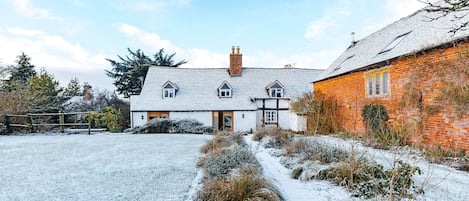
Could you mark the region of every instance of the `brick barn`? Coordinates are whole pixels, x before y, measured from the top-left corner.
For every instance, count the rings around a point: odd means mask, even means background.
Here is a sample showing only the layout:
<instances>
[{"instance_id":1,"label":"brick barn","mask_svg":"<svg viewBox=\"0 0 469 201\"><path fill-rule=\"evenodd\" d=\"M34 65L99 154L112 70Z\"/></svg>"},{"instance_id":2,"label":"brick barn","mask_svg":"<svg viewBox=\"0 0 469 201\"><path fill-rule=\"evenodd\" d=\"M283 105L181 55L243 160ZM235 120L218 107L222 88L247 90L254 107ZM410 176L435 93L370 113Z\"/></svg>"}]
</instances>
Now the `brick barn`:
<instances>
[{"instance_id":1,"label":"brick barn","mask_svg":"<svg viewBox=\"0 0 469 201\"><path fill-rule=\"evenodd\" d=\"M365 124L361 114L364 106L371 103L380 104L385 107L389 116L389 125L396 127L405 127L409 135L407 139L408 143L433 148L437 146L446 147L456 151L464 150L469 151L469 55L469 30L461 30L455 33L450 33L450 29L462 22L467 22L469 18L466 16L458 21L451 15L434 20L428 20L438 14L428 12L422 9L407 17L401 19L358 41L352 40L351 44L329 67L326 71L313 81L314 91L335 97L339 103L338 113L338 120L343 129L356 135L365 135ZM458 14L462 16L467 15L466 11Z\"/></svg>"}]
</instances>

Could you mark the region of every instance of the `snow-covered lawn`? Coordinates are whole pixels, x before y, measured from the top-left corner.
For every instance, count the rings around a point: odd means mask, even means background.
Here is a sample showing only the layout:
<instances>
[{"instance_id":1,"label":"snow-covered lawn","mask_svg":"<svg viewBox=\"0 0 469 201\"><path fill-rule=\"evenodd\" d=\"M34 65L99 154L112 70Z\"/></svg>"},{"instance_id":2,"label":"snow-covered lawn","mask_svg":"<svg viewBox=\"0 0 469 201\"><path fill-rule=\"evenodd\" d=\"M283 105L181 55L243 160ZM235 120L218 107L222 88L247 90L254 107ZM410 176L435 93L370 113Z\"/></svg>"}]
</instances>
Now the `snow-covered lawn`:
<instances>
[{"instance_id":1,"label":"snow-covered lawn","mask_svg":"<svg viewBox=\"0 0 469 201\"><path fill-rule=\"evenodd\" d=\"M424 186L425 194L418 195L416 200L429 201L469 201L469 173L457 170L453 168L443 165L431 164L423 158L413 154L411 150L401 150L397 152L375 149L363 146L359 143L348 140L344 140L329 136L316 136L307 138L312 138L325 144L341 147L346 150L352 150L352 143L355 151L365 154L369 158L374 160L388 168L394 159L402 160L414 166L418 166L424 173L414 177L417 186ZM358 198L352 198L345 188L337 186L327 181L320 181L316 180L308 181L302 181L290 178L292 170L285 167L280 163L281 157L277 157L278 150L265 148L258 142L251 141L252 135L249 135L244 138L260 162L264 170L264 175L276 185L287 200L295 201L318 200L362 200Z\"/></svg>"},{"instance_id":2,"label":"snow-covered lawn","mask_svg":"<svg viewBox=\"0 0 469 201\"><path fill-rule=\"evenodd\" d=\"M184 200L188 195L198 171L195 164L199 155L199 148L213 136L205 135L140 135L118 134L100 134L96 135L70 135L48 136L0 136L0 200L126 200Z\"/></svg>"}]
</instances>

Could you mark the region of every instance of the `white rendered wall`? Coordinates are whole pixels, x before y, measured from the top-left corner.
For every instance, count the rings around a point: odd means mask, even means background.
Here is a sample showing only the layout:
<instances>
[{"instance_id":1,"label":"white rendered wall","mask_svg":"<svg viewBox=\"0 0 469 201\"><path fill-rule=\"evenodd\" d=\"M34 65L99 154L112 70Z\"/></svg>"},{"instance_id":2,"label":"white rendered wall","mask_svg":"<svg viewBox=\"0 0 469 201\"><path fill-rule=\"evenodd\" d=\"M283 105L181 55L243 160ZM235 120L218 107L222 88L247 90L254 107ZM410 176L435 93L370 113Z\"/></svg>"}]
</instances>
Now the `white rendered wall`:
<instances>
[{"instance_id":1,"label":"white rendered wall","mask_svg":"<svg viewBox=\"0 0 469 201\"><path fill-rule=\"evenodd\" d=\"M298 115L295 113L289 113L291 126L290 127L291 130L296 131L306 131L306 118L307 117Z\"/></svg>"},{"instance_id":2,"label":"white rendered wall","mask_svg":"<svg viewBox=\"0 0 469 201\"><path fill-rule=\"evenodd\" d=\"M290 112L286 110L281 110L279 111L278 112L278 124L280 128L286 129L290 129L294 130L294 128L292 128Z\"/></svg>"},{"instance_id":3,"label":"white rendered wall","mask_svg":"<svg viewBox=\"0 0 469 201\"><path fill-rule=\"evenodd\" d=\"M256 131L256 111L235 111L234 114L234 128L235 132L245 132Z\"/></svg>"},{"instance_id":4,"label":"white rendered wall","mask_svg":"<svg viewBox=\"0 0 469 201\"><path fill-rule=\"evenodd\" d=\"M146 122L147 124L147 112L132 112L132 121L131 123L132 127L141 126L145 124Z\"/></svg>"},{"instance_id":5,"label":"white rendered wall","mask_svg":"<svg viewBox=\"0 0 469 201\"><path fill-rule=\"evenodd\" d=\"M170 119L175 120L190 119L194 119L200 122L205 126L212 126L212 112L170 112Z\"/></svg>"}]
</instances>

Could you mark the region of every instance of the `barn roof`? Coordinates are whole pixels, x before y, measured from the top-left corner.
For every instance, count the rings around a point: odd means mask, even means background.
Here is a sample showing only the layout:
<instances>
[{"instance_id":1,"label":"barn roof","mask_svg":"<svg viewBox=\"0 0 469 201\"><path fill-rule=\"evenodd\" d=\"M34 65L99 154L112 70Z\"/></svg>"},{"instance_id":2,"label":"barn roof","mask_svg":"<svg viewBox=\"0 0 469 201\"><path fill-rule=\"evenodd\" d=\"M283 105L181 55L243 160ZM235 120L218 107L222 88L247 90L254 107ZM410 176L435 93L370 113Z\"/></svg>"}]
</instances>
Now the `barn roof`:
<instances>
[{"instance_id":1,"label":"barn roof","mask_svg":"<svg viewBox=\"0 0 469 201\"><path fill-rule=\"evenodd\" d=\"M464 11L447 15L436 20L430 20L442 15L441 13L427 12L424 8L412 14L395 22L351 45L319 76L315 80L315 82L338 76L361 69L368 66L379 63L388 61L406 55L437 47L446 44L463 39L466 39L469 35L469 30L461 30L455 34L449 32L453 28L461 24L461 22L468 22L469 20L468 11ZM453 15L464 16L462 19L456 20ZM440 4L444 2L437 2Z\"/></svg>"}]
</instances>

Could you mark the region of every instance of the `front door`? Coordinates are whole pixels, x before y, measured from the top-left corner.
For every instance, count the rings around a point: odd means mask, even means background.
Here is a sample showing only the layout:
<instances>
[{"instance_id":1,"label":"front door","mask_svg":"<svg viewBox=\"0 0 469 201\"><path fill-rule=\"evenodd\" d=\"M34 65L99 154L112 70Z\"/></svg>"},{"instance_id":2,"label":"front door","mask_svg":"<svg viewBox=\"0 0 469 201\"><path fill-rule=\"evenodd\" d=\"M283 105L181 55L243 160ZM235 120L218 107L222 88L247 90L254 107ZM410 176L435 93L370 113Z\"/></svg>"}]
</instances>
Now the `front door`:
<instances>
[{"instance_id":1,"label":"front door","mask_svg":"<svg viewBox=\"0 0 469 201\"><path fill-rule=\"evenodd\" d=\"M213 128L215 128L219 130L223 130L232 131L235 129L233 128L234 124L233 119L234 121L233 112L231 111L214 111L216 112L212 112L212 118Z\"/></svg>"}]
</instances>

